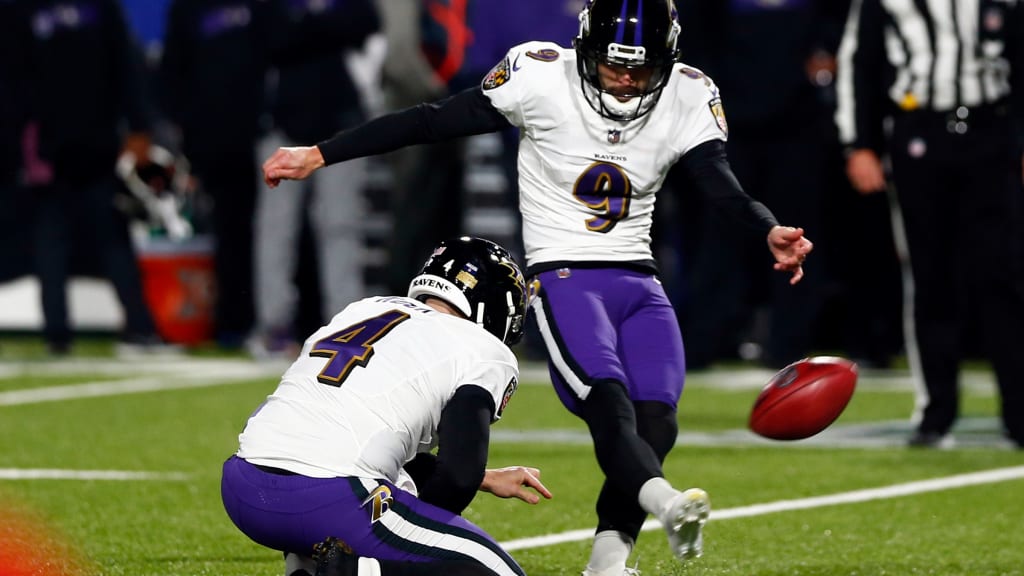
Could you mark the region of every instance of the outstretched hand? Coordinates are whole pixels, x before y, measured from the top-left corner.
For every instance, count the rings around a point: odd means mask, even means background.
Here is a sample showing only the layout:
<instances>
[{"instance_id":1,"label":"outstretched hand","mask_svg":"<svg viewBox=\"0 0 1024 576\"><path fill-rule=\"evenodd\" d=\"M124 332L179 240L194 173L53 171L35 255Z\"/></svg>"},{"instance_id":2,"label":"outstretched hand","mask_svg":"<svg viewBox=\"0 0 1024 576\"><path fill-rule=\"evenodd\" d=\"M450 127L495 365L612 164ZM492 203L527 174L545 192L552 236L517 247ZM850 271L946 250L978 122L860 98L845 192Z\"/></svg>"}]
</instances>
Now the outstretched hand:
<instances>
[{"instance_id":1,"label":"outstretched hand","mask_svg":"<svg viewBox=\"0 0 1024 576\"><path fill-rule=\"evenodd\" d=\"M767 239L769 248L776 260L774 270L793 272L789 284L794 285L802 279L804 274L802 266L807 254L813 250L813 243L804 236L804 230L800 228L774 226L769 232Z\"/></svg>"},{"instance_id":2,"label":"outstretched hand","mask_svg":"<svg viewBox=\"0 0 1024 576\"><path fill-rule=\"evenodd\" d=\"M553 494L539 481L540 471L536 468L517 466L498 469L486 469L484 479L479 489L503 498L510 498L514 497L530 504L539 503L540 497L526 488L531 488L547 499L551 498Z\"/></svg>"},{"instance_id":3,"label":"outstretched hand","mask_svg":"<svg viewBox=\"0 0 1024 576\"><path fill-rule=\"evenodd\" d=\"M263 178L268 187L273 188L277 186L281 180L301 180L306 178L317 169L324 166L325 162L319 149L315 146L307 147L281 147L269 158L263 163Z\"/></svg>"}]
</instances>

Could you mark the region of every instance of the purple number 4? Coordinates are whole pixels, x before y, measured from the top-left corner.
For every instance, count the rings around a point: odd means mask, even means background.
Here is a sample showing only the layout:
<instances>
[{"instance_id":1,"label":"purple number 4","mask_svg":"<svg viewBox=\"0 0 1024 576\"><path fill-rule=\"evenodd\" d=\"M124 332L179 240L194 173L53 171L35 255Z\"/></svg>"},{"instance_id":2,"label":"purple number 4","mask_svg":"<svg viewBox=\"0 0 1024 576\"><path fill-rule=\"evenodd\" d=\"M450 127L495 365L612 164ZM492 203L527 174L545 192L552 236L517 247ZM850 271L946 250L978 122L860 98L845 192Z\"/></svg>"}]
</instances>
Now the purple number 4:
<instances>
[{"instance_id":1,"label":"purple number 4","mask_svg":"<svg viewBox=\"0 0 1024 576\"><path fill-rule=\"evenodd\" d=\"M346 327L315 343L310 352L310 356L328 358L328 362L317 378L319 382L334 386L340 386L355 366L365 367L374 354L373 344L389 332L396 326L409 318L409 314L394 309L385 313Z\"/></svg>"}]
</instances>

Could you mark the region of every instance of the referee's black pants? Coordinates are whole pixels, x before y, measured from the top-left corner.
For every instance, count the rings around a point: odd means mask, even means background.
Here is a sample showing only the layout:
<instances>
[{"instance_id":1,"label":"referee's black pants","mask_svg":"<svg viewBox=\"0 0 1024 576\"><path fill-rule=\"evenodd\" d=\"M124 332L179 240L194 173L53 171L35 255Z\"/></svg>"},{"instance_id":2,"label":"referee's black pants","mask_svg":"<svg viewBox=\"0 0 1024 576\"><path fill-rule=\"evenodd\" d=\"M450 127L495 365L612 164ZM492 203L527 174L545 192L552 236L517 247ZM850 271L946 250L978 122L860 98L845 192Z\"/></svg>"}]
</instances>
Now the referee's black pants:
<instances>
[{"instance_id":1,"label":"referee's black pants","mask_svg":"<svg viewBox=\"0 0 1024 576\"><path fill-rule=\"evenodd\" d=\"M1024 446L1024 366L1019 357L1024 346L1024 203L1022 199L1021 152L1013 137L1011 121L1005 108L996 106L979 109L961 109L961 113L909 112L897 116L890 144L894 181L903 217L913 279L913 332L929 399L919 426L921 432L947 433L959 414L958 369L966 350L965 327L973 321L982 328L980 348L993 365L1001 395L1003 424L1009 437Z\"/></svg>"}]
</instances>

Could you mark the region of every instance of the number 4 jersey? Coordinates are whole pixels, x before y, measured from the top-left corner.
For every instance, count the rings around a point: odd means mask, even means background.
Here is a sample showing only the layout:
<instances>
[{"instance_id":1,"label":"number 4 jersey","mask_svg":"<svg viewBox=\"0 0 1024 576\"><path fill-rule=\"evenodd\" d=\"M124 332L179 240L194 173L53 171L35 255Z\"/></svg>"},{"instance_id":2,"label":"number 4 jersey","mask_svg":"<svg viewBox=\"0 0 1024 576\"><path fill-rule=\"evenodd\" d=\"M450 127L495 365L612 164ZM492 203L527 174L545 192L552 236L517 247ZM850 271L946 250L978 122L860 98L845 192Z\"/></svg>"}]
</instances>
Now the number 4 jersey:
<instances>
[{"instance_id":1,"label":"number 4 jersey","mask_svg":"<svg viewBox=\"0 0 1024 576\"><path fill-rule=\"evenodd\" d=\"M477 385L492 394L497 421L519 382L516 357L501 341L471 321L436 311L418 301L402 297L374 297L352 303L305 341L299 357L283 375L278 387L249 419L240 439L239 456L254 464L276 467L312 477L346 477L386 478L400 484L401 467L419 452L433 449L442 410L460 386Z\"/></svg>"},{"instance_id":2,"label":"number 4 jersey","mask_svg":"<svg viewBox=\"0 0 1024 576\"><path fill-rule=\"evenodd\" d=\"M700 71L677 63L656 106L645 116L626 123L602 117L588 103L581 88L575 52L552 43L532 42L515 47L485 78L481 88L496 109L521 130L518 168L527 264L531 269L543 263L580 261L605 262L651 260L650 235L655 198L671 166L685 153L710 139L726 140L727 127L716 85Z\"/></svg>"}]
</instances>

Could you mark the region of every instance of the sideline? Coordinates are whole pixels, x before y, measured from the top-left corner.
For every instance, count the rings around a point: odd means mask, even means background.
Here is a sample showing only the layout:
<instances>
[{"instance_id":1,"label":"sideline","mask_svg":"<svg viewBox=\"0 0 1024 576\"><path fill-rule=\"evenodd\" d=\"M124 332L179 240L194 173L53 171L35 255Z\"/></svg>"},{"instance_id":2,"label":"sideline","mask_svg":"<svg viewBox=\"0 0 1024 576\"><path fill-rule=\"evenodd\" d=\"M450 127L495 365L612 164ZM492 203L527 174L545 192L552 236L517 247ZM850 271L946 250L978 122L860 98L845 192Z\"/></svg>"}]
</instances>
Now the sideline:
<instances>
[{"instance_id":1,"label":"sideline","mask_svg":"<svg viewBox=\"0 0 1024 576\"><path fill-rule=\"evenodd\" d=\"M831 495L750 505L711 512L710 520L724 520L838 505L896 498L910 495L1024 479L1024 466L1017 466L951 476L841 493ZM502 542L501 546L508 551L523 550L592 539L593 527L583 530L575 530L543 536L525 538ZM642 526L642 531L661 530L661 524L657 520L649 519Z\"/></svg>"}]
</instances>

